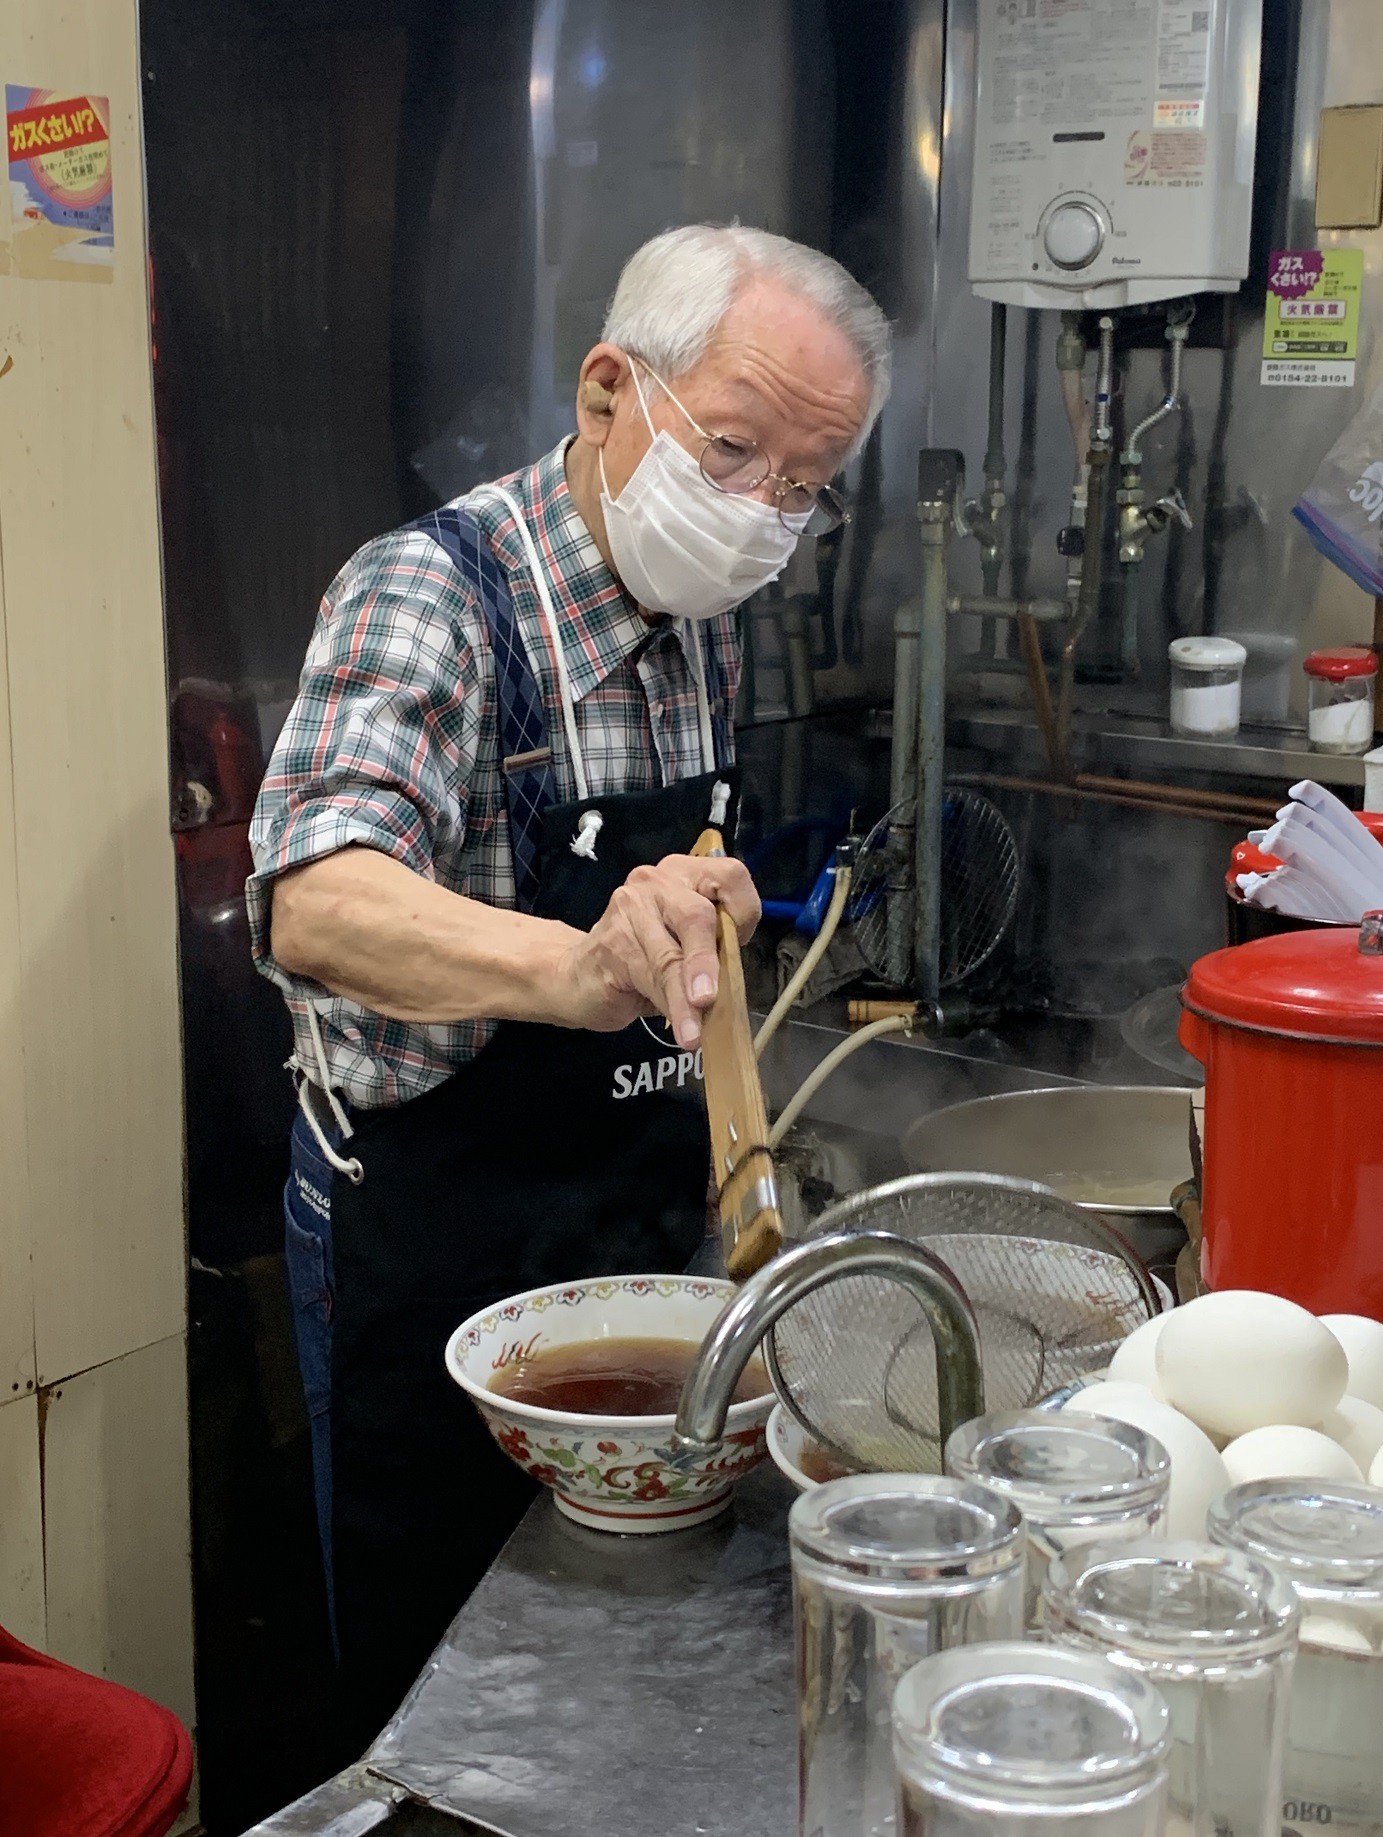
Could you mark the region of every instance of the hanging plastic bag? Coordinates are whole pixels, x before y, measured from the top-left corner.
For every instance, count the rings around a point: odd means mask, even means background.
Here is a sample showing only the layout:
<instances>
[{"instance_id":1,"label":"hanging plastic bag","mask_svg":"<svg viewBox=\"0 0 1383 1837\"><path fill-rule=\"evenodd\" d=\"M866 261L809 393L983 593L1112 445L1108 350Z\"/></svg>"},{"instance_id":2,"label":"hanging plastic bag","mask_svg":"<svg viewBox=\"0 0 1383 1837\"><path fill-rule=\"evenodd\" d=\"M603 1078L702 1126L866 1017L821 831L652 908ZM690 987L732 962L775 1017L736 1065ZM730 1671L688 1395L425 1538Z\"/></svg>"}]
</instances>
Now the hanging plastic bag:
<instances>
[{"instance_id":1,"label":"hanging plastic bag","mask_svg":"<svg viewBox=\"0 0 1383 1837\"><path fill-rule=\"evenodd\" d=\"M1383 391L1381 387L1355 416L1321 464L1311 485L1293 509L1293 515L1304 525L1315 547L1371 596L1383 596Z\"/></svg>"}]
</instances>

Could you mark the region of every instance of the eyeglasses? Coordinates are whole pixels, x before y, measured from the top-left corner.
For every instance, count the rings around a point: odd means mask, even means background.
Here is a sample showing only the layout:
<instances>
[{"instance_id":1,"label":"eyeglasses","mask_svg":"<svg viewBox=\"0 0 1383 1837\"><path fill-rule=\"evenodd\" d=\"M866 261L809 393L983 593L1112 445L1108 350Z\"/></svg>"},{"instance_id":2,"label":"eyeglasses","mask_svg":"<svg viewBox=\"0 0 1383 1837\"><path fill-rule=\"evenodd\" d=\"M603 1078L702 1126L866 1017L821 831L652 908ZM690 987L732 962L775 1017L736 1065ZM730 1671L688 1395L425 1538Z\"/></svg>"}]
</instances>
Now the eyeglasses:
<instances>
[{"instance_id":1,"label":"eyeglasses","mask_svg":"<svg viewBox=\"0 0 1383 1837\"><path fill-rule=\"evenodd\" d=\"M852 517L846 498L831 486L814 486L794 481L774 472L761 448L751 439L711 434L701 427L661 378L642 359L634 359L680 411L702 441L698 461L702 476L711 487L728 495L750 495L770 483L774 486L774 503L781 521L794 532L819 537L839 528ZM795 520L807 516L804 531Z\"/></svg>"}]
</instances>

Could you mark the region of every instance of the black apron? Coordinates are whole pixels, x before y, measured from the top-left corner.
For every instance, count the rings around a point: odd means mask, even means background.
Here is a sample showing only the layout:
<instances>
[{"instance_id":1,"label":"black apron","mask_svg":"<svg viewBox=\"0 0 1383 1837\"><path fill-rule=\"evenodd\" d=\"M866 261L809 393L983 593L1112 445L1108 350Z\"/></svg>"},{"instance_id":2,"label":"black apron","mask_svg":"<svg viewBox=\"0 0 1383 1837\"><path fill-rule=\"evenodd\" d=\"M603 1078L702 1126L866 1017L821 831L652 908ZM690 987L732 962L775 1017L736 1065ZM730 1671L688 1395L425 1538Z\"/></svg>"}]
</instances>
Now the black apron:
<instances>
[{"instance_id":1,"label":"black apron","mask_svg":"<svg viewBox=\"0 0 1383 1837\"><path fill-rule=\"evenodd\" d=\"M479 1055L438 1086L396 1108L357 1113L349 1150L364 1171L359 1185L337 1173L330 1193L335 1278L331 1392L333 1572L346 1735L365 1744L396 1708L454 1615L494 1559L534 1495L535 1485L502 1453L443 1363L451 1331L473 1312L530 1287L604 1274L682 1271L705 1235L710 1163L698 1057L679 1050L661 1021L640 1021L616 1034L503 1021ZM502 574L474 525L445 509L422 524L480 590L494 651L503 757L522 762L505 779L521 907L589 930L632 869L689 849L709 820L715 784L734 785L732 772L711 773L658 790L554 802L542 700L526 659ZM594 859L572 852L579 816L596 808L602 817Z\"/></svg>"}]
</instances>

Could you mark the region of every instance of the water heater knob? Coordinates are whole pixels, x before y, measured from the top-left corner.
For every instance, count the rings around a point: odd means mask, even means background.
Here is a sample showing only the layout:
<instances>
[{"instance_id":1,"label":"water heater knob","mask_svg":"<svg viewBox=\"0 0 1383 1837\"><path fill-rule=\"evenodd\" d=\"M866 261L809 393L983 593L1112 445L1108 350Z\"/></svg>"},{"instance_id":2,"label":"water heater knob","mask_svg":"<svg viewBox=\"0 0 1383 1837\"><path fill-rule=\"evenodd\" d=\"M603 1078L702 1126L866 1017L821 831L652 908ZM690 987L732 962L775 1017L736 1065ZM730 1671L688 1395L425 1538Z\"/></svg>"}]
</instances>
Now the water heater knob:
<instances>
[{"instance_id":1,"label":"water heater knob","mask_svg":"<svg viewBox=\"0 0 1383 1837\"><path fill-rule=\"evenodd\" d=\"M1057 207L1048 220L1044 234L1044 243L1047 255L1056 266L1069 270L1081 269L1089 265L1100 251L1104 238L1103 225L1093 209L1081 202L1068 202Z\"/></svg>"}]
</instances>

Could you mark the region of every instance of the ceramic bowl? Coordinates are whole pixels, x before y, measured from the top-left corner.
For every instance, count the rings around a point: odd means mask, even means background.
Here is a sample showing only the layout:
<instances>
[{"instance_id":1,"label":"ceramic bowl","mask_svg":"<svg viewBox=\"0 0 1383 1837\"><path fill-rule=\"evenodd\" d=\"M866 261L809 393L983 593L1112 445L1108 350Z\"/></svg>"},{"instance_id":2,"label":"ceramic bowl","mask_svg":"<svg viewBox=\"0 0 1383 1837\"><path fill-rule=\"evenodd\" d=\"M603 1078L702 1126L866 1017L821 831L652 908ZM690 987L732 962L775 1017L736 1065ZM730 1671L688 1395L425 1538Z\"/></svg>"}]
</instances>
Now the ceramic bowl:
<instances>
[{"instance_id":1,"label":"ceramic bowl","mask_svg":"<svg viewBox=\"0 0 1383 1837\"><path fill-rule=\"evenodd\" d=\"M669 1459L674 1416L589 1416L557 1411L512 1399L488 1388L495 1375L517 1359L564 1345L608 1338L702 1340L735 1291L729 1282L689 1276L638 1275L592 1279L527 1291L475 1314L454 1331L445 1354L449 1374L470 1395L499 1445L519 1465L552 1491L559 1510L577 1523L622 1533L654 1533L690 1527L713 1517L727 1507L734 1482L766 1458L765 1428L775 1402L771 1393L730 1407L724 1440L715 1453L682 1472Z\"/></svg>"},{"instance_id":2,"label":"ceramic bowl","mask_svg":"<svg viewBox=\"0 0 1383 1837\"><path fill-rule=\"evenodd\" d=\"M773 1408L768 1421L766 1434L768 1451L773 1463L800 1493L813 1490L824 1482L808 1475L800 1464L810 1444L809 1439L799 1424L779 1403Z\"/></svg>"}]
</instances>

